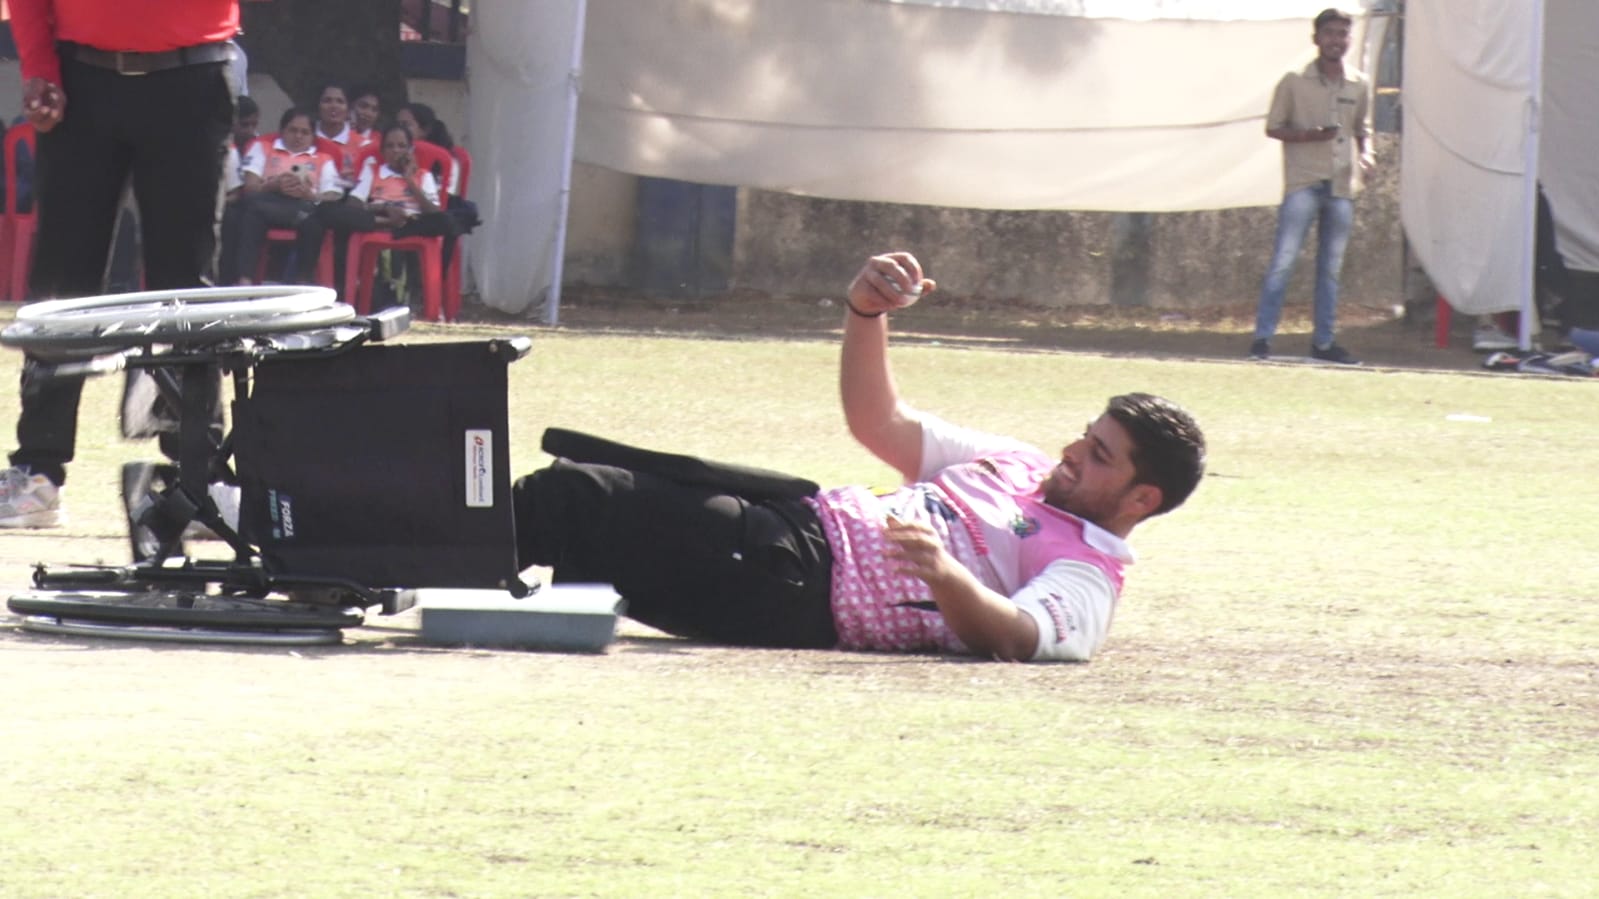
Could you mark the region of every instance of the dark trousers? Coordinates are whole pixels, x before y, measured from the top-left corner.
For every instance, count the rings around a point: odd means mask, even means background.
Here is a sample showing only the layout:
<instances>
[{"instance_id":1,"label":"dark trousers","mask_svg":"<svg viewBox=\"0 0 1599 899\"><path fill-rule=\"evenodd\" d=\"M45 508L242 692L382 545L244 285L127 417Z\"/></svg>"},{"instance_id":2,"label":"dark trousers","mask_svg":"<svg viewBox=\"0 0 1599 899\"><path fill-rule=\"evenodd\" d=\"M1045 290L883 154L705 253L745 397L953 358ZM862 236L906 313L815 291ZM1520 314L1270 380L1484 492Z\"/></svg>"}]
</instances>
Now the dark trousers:
<instances>
[{"instance_id":1,"label":"dark trousers","mask_svg":"<svg viewBox=\"0 0 1599 899\"><path fill-rule=\"evenodd\" d=\"M319 242L323 233L330 230L333 234L333 270L336 286L342 293L348 262L348 243L350 235L357 232L371 232L377 230L376 219L366 206L358 201L341 200L322 203L318 206L315 221L302 227L314 228ZM418 215L391 233L398 237L420 236L425 237L439 236L445 238L441 255L441 267L447 271L460 230L455 221L442 211ZM363 278L372 278L372 272L361 272ZM340 296L344 302L353 302L354 298Z\"/></svg>"},{"instance_id":2,"label":"dark trousers","mask_svg":"<svg viewBox=\"0 0 1599 899\"><path fill-rule=\"evenodd\" d=\"M710 488L689 486L652 475L614 467L561 461L516 481L513 490L520 565L553 565L556 582L609 582L627 602L627 616L671 634L723 644L799 648L831 648L838 643L830 606L831 555L815 512L802 500L751 501Z\"/></svg>"},{"instance_id":3,"label":"dark trousers","mask_svg":"<svg viewBox=\"0 0 1599 899\"><path fill-rule=\"evenodd\" d=\"M317 218L317 204L309 200L298 199L278 193L262 191L241 196L236 202L238 209L238 254L236 262L239 276L255 280L259 257L265 244L267 231L273 228L292 228L297 233L294 248L295 269L287 279L295 283L308 284L314 281L324 231Z\"/></svg>"},{"instance_id":4,"label":"dark trousers","mask_svg":"<svg viewBox=\"0 0 1599 899\"><path fill-rule=\"evenodd\" d=\"M219 214L223 199L222 172L237 93L228 63L208 63L131 76L62 59L62 87L69 103L63 120L50 132L38 134L35 191L39 219L29 285L30 298L76 297L101 293L122 190L130 179L140 216L145 282L149 289L200 287L209 282L214 268ZM74 453L81 380L40 377L37 360L25 357L21 409L17 425L18 449L9 457L13 465L25 465L59 483Z\"/></svg>"}]
</instances>

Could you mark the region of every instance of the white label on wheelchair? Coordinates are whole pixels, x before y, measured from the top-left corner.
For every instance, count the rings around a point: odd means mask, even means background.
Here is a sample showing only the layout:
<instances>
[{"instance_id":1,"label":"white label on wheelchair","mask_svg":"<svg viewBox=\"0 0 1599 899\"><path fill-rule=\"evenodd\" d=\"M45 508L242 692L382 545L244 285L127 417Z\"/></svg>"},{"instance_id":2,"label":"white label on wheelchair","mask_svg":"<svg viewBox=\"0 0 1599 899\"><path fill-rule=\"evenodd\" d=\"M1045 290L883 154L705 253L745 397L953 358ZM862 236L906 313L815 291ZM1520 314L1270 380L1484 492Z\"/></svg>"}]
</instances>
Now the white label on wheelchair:
<instances>
[{"instance_id":1,"label":"white label on wheelchair","mask_svg":"<svg viewBox=\"0 0 1599 899\"><path fill-rule=\"evenodd\" d=\"M494 506L492 431L484 429L468 429L465 434L466 483L466 506L470 508L488 508Z\"/></svg>"}]
</instances>

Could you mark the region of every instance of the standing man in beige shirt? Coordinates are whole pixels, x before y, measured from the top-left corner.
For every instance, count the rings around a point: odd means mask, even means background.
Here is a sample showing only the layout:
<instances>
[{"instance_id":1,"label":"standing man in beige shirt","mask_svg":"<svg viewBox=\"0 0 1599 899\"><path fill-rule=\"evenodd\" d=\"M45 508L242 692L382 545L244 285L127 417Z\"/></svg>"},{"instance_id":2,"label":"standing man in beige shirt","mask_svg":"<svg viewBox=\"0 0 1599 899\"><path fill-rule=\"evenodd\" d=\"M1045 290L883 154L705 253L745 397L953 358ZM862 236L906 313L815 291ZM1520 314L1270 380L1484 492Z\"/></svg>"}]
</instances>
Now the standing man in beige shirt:
<instances>
[{"instance_id":1,"label":"standing man in beige shirt","mask_svg":"<svg viewBox=\"0 0 1599 899\"><path fill-rule=\"evenodd\" d=\"M1270 343L1280 319L1286 290L1297 257L1313 220L1317 222L1318 242L1311 358L1341 364L1359 364L1358 360L1334 341L1340 270L1353 219L1353 198L1362 176L1375 166L1371 144L1369 83L1365 76L1344 64L1354 23L1353 15L1330 7L1315 16L1313 34L1318 58L1301 71L1288 72L1277 85L1266 121L1266 136L1283 142L1285 195L1279 211L1275 245L1261 291L1250 357L1260 359L1270 358Z\"/></svg>"}]
</instances>

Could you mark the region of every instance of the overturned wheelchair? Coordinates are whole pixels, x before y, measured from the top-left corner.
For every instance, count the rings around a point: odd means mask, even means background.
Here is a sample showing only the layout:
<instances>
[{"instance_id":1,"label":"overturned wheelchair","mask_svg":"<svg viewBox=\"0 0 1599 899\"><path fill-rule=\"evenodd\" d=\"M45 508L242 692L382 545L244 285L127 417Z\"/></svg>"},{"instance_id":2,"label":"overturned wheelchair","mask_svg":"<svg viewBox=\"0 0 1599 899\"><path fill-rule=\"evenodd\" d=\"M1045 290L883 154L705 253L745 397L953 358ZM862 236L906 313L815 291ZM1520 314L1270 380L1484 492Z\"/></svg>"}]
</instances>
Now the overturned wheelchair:
<instances>
[{"instance_id":1,"label":"overturned wheelchair","mask_svg":"<svg viewBox=\"0 0 1599 899\"><path fill-rule=\"evenodd\" d=\"M172 465L131 464L122 472L133 559L131 565L37 565L32 589L9 597L8 606L30 630L208 641L306 644L339 642L342 628L361 625L371 609L389 615L409 608L420 588L478 588L528 596L516 560L507 421L508 366L530 351L527 337L444 343L386 344L410 325L404 307L360 317L326 288L257 286L145 292L42 302L22 307L0 343L29 353L37 363L33 377L83 377L129 369L146 370L164 402L177 409L178 455ZM224 559L191 558L184 540L199 527L214 535ZM232 379L231 431L216 426L224 379ZM237 486L237 516L222 502L214 484Z\"/></svg>"}]
</instances>

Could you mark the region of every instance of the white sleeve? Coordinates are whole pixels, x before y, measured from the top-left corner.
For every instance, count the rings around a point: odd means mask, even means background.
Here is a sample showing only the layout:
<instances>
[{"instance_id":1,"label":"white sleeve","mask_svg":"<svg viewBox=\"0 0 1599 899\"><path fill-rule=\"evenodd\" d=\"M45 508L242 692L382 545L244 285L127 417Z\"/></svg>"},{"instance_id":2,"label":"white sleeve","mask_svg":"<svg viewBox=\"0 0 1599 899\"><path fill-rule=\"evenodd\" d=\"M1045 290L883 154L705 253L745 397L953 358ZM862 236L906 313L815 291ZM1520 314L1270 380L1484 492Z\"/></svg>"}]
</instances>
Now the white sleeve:
<instances>
[{"instance_id":1,"label":"white sleeve","mask_svg":"<svg viewBox=\"0 0 1599 899\"><path fill-rule=\"evenodd\" d=\"M1109 631L1117 595L1107 576L1094 566L1078 561L1056 560L1010 598L1036 622L1039 635L1039 644L1031 661L1088 661L1103 643Z\"/></svg>"},{"instance_id":2,"label":"white sleeve","mask_svg":"<svg viewBox=\"0 0 1599 899\"><path fill-rule=\"evenodd\" d=\"M343 185L337 166L333 161L329 160L323 163L320 172L318 191L318 196L330 193L343 193Z\"/></svg>"},{"instance_id":3,"label":"white sleeve","mask_svg":"<svg viewBox=\"0 0 1599 899\"><path fill-rule=\"evenodd\" d=\"M350 192L350 196L360 201L365 202L369 199L377 170L377 165L374 159L366 159L363 164L357 182Z\"/></svg>"},{"instance_id":4,"label":"white sleeve","mask_svg":"<svg viewBox=\"0 0 1599 899\"><path fill-rule=\"evenodd\" d=\"M433 173L424 170L420 172L419 185L427 199L437 208L440 204L440 198L437 183L432 174Z\"/></svg>"},{"instance_id":5,"label":"white sleeve","mask_svg":"<svg viewBox=\"0 0 1599 899\"><path fill-rule=\"evenodd\" d=\"M243 180L240 156L235 146L230 142L228 146L227 155L224 165L223 178L225 192L231 192L242 186Z\"/></svg>"},{"instance_id":6,"label":"white sleeve","mask_svg":"<svg viewBox=\"0 0 1599 899\"><path fill-rule=\"evenodd\" d=\"M247 172L263 178L265 164L265 151L260 140L251 142L243 158L241 172Z\"/></svg>"},{"instance_id":7,"label":"white sleeve","mask_svg":"<svg viewBox=\"0 0 1599 899\"><path fill-rule=\"evenodd\" d=\"M954 425L932 414L915 409L914 414L922 425L922 455L918 480L929 480L940 471L952 465L965 463L994 453L1021 449L1034 450L1031 446L1015 439Z\"/></svg>"}]
</instances>

